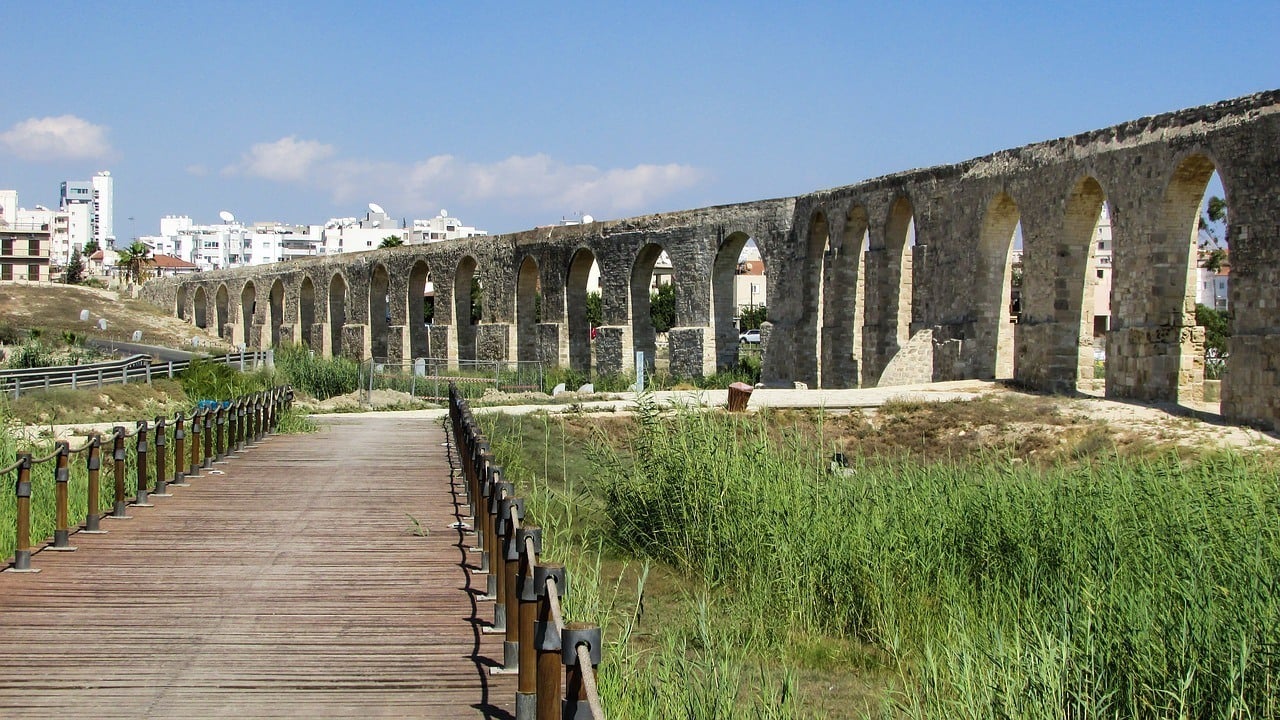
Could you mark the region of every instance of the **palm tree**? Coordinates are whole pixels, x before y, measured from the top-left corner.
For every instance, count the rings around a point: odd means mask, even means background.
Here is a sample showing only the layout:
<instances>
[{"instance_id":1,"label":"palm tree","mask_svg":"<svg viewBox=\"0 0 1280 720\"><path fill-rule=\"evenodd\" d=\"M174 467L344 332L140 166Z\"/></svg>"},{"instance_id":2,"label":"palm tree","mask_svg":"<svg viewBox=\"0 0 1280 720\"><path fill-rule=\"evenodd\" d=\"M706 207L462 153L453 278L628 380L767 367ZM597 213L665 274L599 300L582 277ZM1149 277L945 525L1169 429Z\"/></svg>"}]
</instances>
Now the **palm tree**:
<instances>
[{"instance_id":1,"label":"palm tree","mask_svg":"<svg viewBox=\"0 0 1280 720\"><path fill-rule=\"evenodd\" d=\"M402 246L405 243L401 237L395 235L391 235L382 239L380 246L380 248L389 248Z\"/></svg>"},{"instance_id":2,"label":"palm tree","mask_svg":"<svg viewBox=\"0 0 1280 720\"><path fill-rule=\"evenodd\" d=\"M146 264L150 250L145 244L135 240L131 245L124 249L118 251L118 266L124 268L126 277L133 283L138 284L144 283L148 275Z\"/></svg>"}]
</instances>

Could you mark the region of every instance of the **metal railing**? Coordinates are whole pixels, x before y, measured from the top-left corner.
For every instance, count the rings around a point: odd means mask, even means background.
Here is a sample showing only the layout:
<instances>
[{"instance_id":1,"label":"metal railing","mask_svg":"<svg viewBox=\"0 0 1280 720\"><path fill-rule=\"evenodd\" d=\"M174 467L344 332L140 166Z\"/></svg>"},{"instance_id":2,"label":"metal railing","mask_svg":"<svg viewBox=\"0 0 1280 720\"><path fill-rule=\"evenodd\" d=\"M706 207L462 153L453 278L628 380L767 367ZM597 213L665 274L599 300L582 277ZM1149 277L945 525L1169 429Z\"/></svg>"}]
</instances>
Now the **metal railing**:
<instances>
[{"instance_id":1,"label":"metal railing","mask_svg":"<svg viewBox=\"0 0 1280 720\"><path fill-rule=\"evenodd\" d=\"M150 384L155 377L173 377L189 368L193 362L204 362L238 366L240 370L254 369L261 365L269 366L273 363L272 350L232 353L188 360L153 363L149 355L135 355L119 360L79 365L0 370L0 391L16 399L25 391L58 387L100 387L105 384L141 381Z\"/></svg>"},{"instance_id":2,"label":"metal railing","mask_svg":"<svg viewBox=\"0 0 1280 720\"><path fill-rule=\"evenodd\" d=\"M543 364L539 361L450 360L442 358L418 358L413 360L395 363L376 360L365 360L360 367L360 387L364 400L368 401L373 390L382 389L404 392L416 398L443 401L447 399L451 382L465 397L478 397L490 388L504 392L518 392L541 391L543 387Z\"/></svg>"},{"instance_id":3,"label":"metal railing","mask_svg":"<svg viewBox=\"0 0 1280 720\"><path fill-rule=\"evenodd\" d=\"M54 463L53 538L42 550L75 551L70 544L70 456L84 454L87 474L86 513L78 532L101 534L100 519L129 519L128 507L151 507L151 497L169 497L169 486L187 486L186 479L201 477L200 470L212 468L212 463L263 439L277 427L281 414L290 407L294 395L287 385L222 402L207 403L193 411L189 421L180 410L170 424L163 415L155 418L153 427L145 419L137 421L132 432L124 425L115 426L110 435L92 434L81 448L71 449L69 441L58 440L51 454L37 458L29 452L18 452L16 461L0 470L0 479L15 472L16 522L15 546L10 569L17 572L39 572L32 568L32 531L33 469L46 462ZM103 512L101 492L102 451L106 442L110 442L114 499L109 513ZM128 496L127 439L133 439L135 493L131 503ZM152 488L151 468L156 479ZM188 426L191 439L187 446Z\"/></svg>"},{"instance_id":4,"label":"metal railing","mask_svg":"<svg viewBox=\"0 0 1280 720\"><path fill-rule=\"evenodd\" d=\"M565 622L559 601L568 591L568 574L563 564L539 562L543 537L539 527L524 524L525 500L516 496L514 484L503 481L503 473L456 383L449 386L450 435L462 472L470 524L459 523L460 530L473 535L472 549L482 552L479 572L487 574L486 596L480 599L494 601L494 622L483 631L504 634L504 665L491 671L497 673L517 673L516 720L551 720L559 718L605 718L596 683L596 673L601 660L602 638L599 625Z\"/></svg>"}]
</instances>

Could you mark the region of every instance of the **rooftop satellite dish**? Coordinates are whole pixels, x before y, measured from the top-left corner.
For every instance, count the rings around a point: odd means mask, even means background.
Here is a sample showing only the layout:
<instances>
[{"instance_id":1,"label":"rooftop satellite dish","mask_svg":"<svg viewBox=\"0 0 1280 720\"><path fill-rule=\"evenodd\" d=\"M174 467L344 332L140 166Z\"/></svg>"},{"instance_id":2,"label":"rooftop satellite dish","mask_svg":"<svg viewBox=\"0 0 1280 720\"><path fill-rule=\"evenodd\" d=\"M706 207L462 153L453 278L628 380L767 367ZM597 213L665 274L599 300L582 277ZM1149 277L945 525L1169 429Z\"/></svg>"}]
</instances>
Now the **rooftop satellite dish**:
<instances>
[{"instance_id":1,"label":"rooftop satellite dish","mask_svg":"<svg viewBox=\"0 0 1280 720\"><path fill-rule=\"evenodd\" d=\"M581 220L583 224L589 224L595 221L591 215L587 214L582 216Z\"/></svg>"},{"instance_id":2,"label":"rooftop satellite dish","mask_svg":"<svg viewBox=\"0 0 1280 720\"><path fill-rule=\"evenodd\" d=\"M379 204L370 202L368 205L368 208L372 213L377 214L385 214L384 210Z\"/></svg>"},{"instance_id":3,"label":"rooftop satellite dish","mask_svg":"<svg viewBox=\"0 0 1280 720\"><path fill-rule=\"evenodd\" d=\"M219 212L219 216L222 221L229 223L234 222L234 215L228 211L224 210Z\"/></svg>"},{"instance_id":4,"label":"rooftop satellite dish","mask_svg":"<svg viewBox=\"0 0 1280 720\"><path fill-rule=\"evenodd\" d=\"M441 209L439 213L440 218L441 217L447 217L448 215L447 210L443 209Z\"/></svg>"}]
</instances>

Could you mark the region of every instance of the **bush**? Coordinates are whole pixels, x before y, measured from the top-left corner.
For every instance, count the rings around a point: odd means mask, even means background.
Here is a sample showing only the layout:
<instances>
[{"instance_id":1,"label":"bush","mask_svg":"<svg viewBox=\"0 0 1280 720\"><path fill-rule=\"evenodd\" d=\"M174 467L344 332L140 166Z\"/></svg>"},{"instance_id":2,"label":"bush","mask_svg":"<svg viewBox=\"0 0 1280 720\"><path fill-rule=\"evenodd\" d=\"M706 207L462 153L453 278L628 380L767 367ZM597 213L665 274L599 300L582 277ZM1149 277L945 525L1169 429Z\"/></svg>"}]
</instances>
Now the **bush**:
<instances>
[{"instance_id":1,"label":"bush","mask_svg":"<svg viewBox=\"0 0 1280 720\"><path fill-rule=\"evenodd\" d=\"M353 392L359 387L360 369L358 363L346 358L317 358L310 349L300 344L286 343L277 348L275 352L276 369L286 382L298 390L321 400Z\"/></svg>"}]
</instances>

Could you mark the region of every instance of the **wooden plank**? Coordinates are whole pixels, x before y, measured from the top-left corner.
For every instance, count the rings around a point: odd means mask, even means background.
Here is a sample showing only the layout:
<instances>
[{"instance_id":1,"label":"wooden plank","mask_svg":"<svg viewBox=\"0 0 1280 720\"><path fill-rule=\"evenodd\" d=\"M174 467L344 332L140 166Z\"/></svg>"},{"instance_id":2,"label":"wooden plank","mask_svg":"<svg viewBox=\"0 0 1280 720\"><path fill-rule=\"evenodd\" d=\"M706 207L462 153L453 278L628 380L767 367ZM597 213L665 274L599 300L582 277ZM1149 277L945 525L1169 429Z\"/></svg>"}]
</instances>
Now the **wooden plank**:
<instances>
[{"instance_id":1,"label":"wooden plank","mask_svg":"<svg viewBox=\"0 0 1280 720\"><path fill-rule=\"evenodd\" d=\"M492 604L479 601L486 578L474 574L477 558L458 531L449 528L457 512L442 429L432 422L372 416L326 419L320 434L272 437L215 468L226 473L190 479L190 488L173 488L173 498L155 498L155 508L131 508L132 520L103 520L107 535L73 534L74 553L38 552L32 559L39 574L0 573L0 717L328 717L511 718L516 688L513 676L490 677L489 668L502 660L502 637L482 634L481 627L492 618ZM414 533L418 524L430 531L426 538Z\"/></svg>"}]
</instances>

